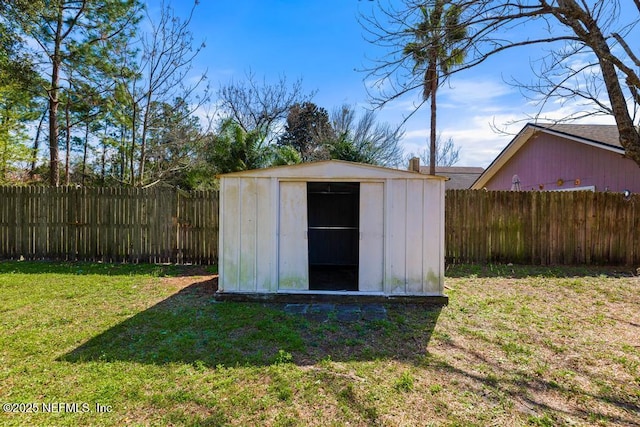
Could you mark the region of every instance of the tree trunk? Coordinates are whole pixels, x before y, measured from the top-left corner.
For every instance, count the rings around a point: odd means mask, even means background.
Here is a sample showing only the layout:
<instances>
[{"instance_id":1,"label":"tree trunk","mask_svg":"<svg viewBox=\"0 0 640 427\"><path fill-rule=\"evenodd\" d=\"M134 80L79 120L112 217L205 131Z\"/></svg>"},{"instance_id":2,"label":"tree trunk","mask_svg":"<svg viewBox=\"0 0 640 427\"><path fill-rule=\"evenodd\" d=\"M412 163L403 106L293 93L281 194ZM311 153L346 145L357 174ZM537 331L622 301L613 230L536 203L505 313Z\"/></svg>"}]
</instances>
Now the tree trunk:
<instances>
[{"instance_id":1,"label":"tree trunk","mask_svg":"<svg viewBox=\"0 0 640 427\"><path fill-rule=\"evenodd\" d=\"M436 77L437 71L431 74L432 77L430 83L431 87L431 91L430 95L431 99L431 104L430 131L430 148L429 171L429 175L435 175L436 159L436 140L437 136L436 127L436 94L438 82Z\"/></svg>"},{"instance_id":2,"label":"tree trunk","mask_svg":"<svg viewBox=\"0 0 640 427\"><path fill-rule=\"evenodd\" d=\"M55 70L52 74L52 88L49 97L49 136L50 166L50 177L49 182L51 186L59 187L59 154L58 143L59 127L57 122L59 101L58 100L58 91L56 86L58 81L58 73L57 66L54 66Z\"/></svg>"},{"instance_id":3,"label":"tree trunk","mask_svg":"<svg viewBox=\"0 0 640 427\"><path fill-rule=\"evenodd\" d=\"M0 124L0 184L3 184L5 182L7 173L8 153L9 135L8 126L6 123L6 115Z\"/></svg>"},{"instance_id":4,"label":"tree trunk","mask_svg":"<svg viewBox=\"0 0 640 427\"><path fill-rule=\"evenodd\" d=\"M50 160L50 177L49 181L51 186L59 187L59 150L58 146L59 128L58 124L59 92L59 77L61 62L61 56L60 52L62 40L62 30L63 20L62 13L59 12L56 27L54 52L52 59L51 88L49 94L49 138Z\"/></svg>"},{"instance_id":5,"label":"tree trunk","mask_svg":"<svg viewBox=\"0 0 640 427\"><path fill-rule=\"evenodd\" d=\"M70 185L70 166L71 144L71 138L70 131L71 133L70 116L70 104L68 98L65 104L65 185Z\"/></svg>"},{"instance_id":6,"label":"tree trunk","mask_svg":"<svg viewBox=\"0 0 640 427\"><path fill-rule=\"evenodd\" d=\"M625 156L633 160L636 164L640 166L640 134L634 124L633 120L628 111L627 104L614 66L608 61L600 59L600 65L614 115L619 134L620 143L625 150Z\"/></svg>"},{"instance_id":7,"label":"tree trunk","mask_svg":"<svg viewBox=\"0 0 640 427\"><path fill-rule=\"evenodd\" d=\"M45 109L41 117L37 128L32 150L31 164L29 174L30 178L33 178L35 174L35 170L37 165L37 159L39 148L40 136L42 129L42 125L46 116L48 109Z\"/></svg>"},{"instance_id":8,"label":"tree trunk","mask_svg":"<svg viewBox=\"0 0 640 427\"><path fill-rule=\"evenodd\" d=\"M105 128L104 133L102 140L101 166L101 185L104 186L106 181L106 153L107 149L106 138L106 130Z\"/></svg>"},{"instance_id":9,"label":"tree trunk","mask_svg":"<svg viewBox=\"0 0 640 427\"><path fill-rule=\"evenodd\" d=\"M558 9L559 20L566 22L573 30L576 35L589 46L597 57L618 130L620 143L625 150L625 156L631 159L640 166L640 134L629 112L629 108L622 89L616 67L609 59L614 58L606 39L597 23L590 14L577 4L575 0L564 0Z\"/></svg>"},{"instance_id":10,"label":"tree trunk","mask_svg":"<svg viewBox=\"0 0 640 427\"><path fill-rule=\"evenodd\" d=\"M87 121L85 125L85 134L84 145L82 165L82 184L83 188L85 186L86 176L86 166L88 154L88 140L90 127L89 123L89 119L87 116Z\"/></svg>"},{"instance_id":11,"label":"tree trunk","mask_svg":"<svg viewBox=\"0 0 640 427\"><path fill-rule=\"evenodd\" d=\"M136 135L136 130L137 122L136 118L137 112L135 100L133 104L132 127L130 157L129 161L130 161L129 169L130 167L130 185L135 187L135 157Z\"/></svg>"},{"instance_id":12,"label":"tree trunk","mask_svg":"<svg viewBox=\"0 0 640 427\"><path fill-rule=\"evenodd\" d=\"M145 168L146 160L146 143L148 127L149 115L151 107L151 101L153 93L149 89L147 96L145 110L143 118L142 127L142 131L140 149L139 177L139 185L143 185L144 179Z\"/></svg>"},{"instance_id":13,"label":"tree trunk","mask_svg":"<svg viewBox=\"0 0 640 427\"><path fill-rule=\"evenodd\" d=\"M126 144L127 138L126 133L127 129L125 124L121 124L120 147L118 148L119 154L119 163L120 161L119 170L119 180L124 184L125 180L128 167L127 164L127 159L128 161L127 154L128 148Z\"/></svg>"}]
</instances>

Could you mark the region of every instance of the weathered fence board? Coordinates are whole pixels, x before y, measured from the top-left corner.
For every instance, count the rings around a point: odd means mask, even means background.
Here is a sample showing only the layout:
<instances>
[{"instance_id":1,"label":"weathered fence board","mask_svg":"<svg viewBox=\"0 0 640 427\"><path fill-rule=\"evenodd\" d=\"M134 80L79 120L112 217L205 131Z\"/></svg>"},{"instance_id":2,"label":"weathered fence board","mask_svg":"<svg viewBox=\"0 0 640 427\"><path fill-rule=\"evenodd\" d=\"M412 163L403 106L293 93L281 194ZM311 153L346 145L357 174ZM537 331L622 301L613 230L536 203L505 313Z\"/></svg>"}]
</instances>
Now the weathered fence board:
<instances>
[{"instance_id":1,"label":"weathered fence board","mask_svg":"<svg viewBox=\"0 0 640 427\"><path fill-rule=\"evenodd\" d=\"M96 188L0 187L0 258L87 260L111 262L194 263L208 264L218 262L218 193L214 191L184 191L159 188ZM640 266L640 197L635 195L626 200L621 194L584 192L492 192L469 190L448 190L445 195L446 259L450 263L473 262L506 262L540 264L612 264Z\"/></svg>"},{"instance_id":2,"label":"weathered fence board","mask_svg":"<svg viewBox=\"0 0 640 427\"><path fill-rule=\"evenodd\" d=\"M479 190L447 190L446 195L445 212L446 260L453 263L474 262L506 262L540 264L593 264L640 265L640 211L637 206L640 202L640 198L637 194L627 199L616 193L576 192L490 192Z\"/></svg>"},{"instance_id":3,"label":"weathered fence board","mask_svg":"<svg viewBox=\"0 0 640 427\"><path fill-rule=\"evenodd\" d=\"M209 264L217 262L218 216L218 193L213 191L184 192L170 189L108 188L96 188L0 187L0 258L87 260L111 262L148 262L159 263L168 262Z\"/></svg>"}]
</instances>

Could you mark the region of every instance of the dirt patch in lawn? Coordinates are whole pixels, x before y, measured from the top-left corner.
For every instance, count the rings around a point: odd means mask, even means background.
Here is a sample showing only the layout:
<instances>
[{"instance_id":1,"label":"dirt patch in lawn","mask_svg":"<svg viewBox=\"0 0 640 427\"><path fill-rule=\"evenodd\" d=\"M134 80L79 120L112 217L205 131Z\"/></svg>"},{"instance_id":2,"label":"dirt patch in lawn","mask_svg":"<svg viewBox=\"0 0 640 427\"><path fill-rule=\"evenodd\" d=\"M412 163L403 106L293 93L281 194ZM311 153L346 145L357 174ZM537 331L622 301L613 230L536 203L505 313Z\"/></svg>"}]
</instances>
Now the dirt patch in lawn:
<instances>
[{"instance_id":1,"label":"dirt patch in lawn","mask_svg":"<svg viewBox=\"0 0 640 427\"><path fill-rule=\"evenodd\" d=\"M161 282L166 285L175 287L179 290L188 288L191 293L205 297L213 296L218 288L218 273L212 273L204 266L181 266L177 268L176 273L170 276L161 278Z\"/></svg>"}]
</instances>

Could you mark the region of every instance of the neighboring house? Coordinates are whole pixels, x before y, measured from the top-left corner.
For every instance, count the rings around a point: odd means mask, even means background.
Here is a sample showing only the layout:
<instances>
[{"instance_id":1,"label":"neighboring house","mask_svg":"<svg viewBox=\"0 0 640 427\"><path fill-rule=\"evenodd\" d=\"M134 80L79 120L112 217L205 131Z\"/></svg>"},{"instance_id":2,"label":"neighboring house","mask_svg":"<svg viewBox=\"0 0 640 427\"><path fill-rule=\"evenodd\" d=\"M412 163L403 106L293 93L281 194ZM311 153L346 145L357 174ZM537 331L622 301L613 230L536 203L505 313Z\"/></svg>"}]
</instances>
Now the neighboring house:
<instances>
[{"instance_id":1,"label":"neighboring house","mask_svg":"<svg viewBox=\"0 0 640 427\"><path fill-rule=\"evenodd\" d=\"M445 185L445 190L465 189L469 189L472 185L482 173L484 169L480 167L461 167L449 166L445 167L441 166L436 166L435 170L436 176L441 176L447 178ZM408 170L413 171L417 171L422 174L429 175L429 166L420 166L420 158L414 157L409 160Z\"/></svg>"},{"instance_id":2,"label":"neighboring house","mask_svg":"<svg viewBox=\"0 0 640 427\"><path fill-rule=\"evenodd\" d=\"M458 167L454 166L448 167L440 167L436 166L436 175L444 176L449 179L445 182L445 190L465 189L469 189L472 185L482 173L484 169L480 167ZM429 166L421 166L420 172L424 174L429 174Z\"/></svg>"},{"instance_id":3,"label":"neighboring house","mask_svg":"<svg viewBox=\"0 0 640 427\"><path fill-rule=\"evenodd\" d=\"M624 150L619 142L619 136L616 125L557 124L530 124L526 125L479 177L471 187L472 189L537 191L542 190L583 190L621 192L628 190L634 193L640 193L640 167L633 161L624 156Z\"/></svg>"}]
</instances>

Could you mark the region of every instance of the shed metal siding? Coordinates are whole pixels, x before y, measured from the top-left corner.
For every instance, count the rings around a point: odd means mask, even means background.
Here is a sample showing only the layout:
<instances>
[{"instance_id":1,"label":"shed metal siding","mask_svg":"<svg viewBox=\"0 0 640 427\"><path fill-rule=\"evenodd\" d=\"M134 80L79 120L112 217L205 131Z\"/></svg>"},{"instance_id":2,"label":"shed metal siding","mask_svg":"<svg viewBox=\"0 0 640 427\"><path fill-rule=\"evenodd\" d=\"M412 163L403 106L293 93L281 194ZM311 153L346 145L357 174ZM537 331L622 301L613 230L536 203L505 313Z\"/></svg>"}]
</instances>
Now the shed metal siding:
<instances>
[{"instance_id":1,"label":"shed metal siding","mask_svg":"<svg viewBox=\"0 0 640 427\"><path fill-rule=\"evenodd\" d=\"M426 294L439 295L444 293L444 273L445 269L444 258L445 214L444 208L445 204L445 183L440 183L440 185L424 185L423 190L424 194L423 231L422 241L423 251L423 272L422 293ZM440 244L433 244L437 242Z\"/></svg>"},{"instance_id":2,"label":"shed metal siding","mask_svg":"<svg viewBox=\"0 0 640 427\"><path fill-rule=\"evenodd\" d=\"M423 183L422 181L417 181L409 180L407 182L405 207L406 205L406 221L405 242L404 240L406 259L406 279L407 283L405 292L409 294L417 294L422 293L423 283L423 260L424 258L422 241L424 237L424 225L423 218L425 214Z\"/></svg>"},{"instance_id":3,"label":"shed metal siding","mask_svg":"<svg viewBox=\"0 0 640 427\"><path fill-rule=\"evenodd\" d=\"M306 236L307 230L307 189L306 182L280 182L280 188L279 201L280 205L279 212L279 249L278 253L279 263L279 279L278 290L307 290L309 285L308 276L308 245Z\"/></svg>"},{"instance_id":4,"label":"shed metal siding","mask_svg":"<svg viewBox=\"0 0 640 427\"><path fill-rule=\"evenodd\" d=\"M378 293L402 295L442 295L444 270L444 180L411 173L334 162L322 165L227 175L221 178L220 253L220 290L226 292L305 292L309 290L309 258L307 234L307 182L315 181L360 182L359 221L359 291L365 293ZM304 169L315 173L305 176ZM285 172L279 177L276 172Z\"/></svg>"},{"instance_id":5,"label":"shed metal siding","mask_svg":"<svg viewBox=\"0 0 640 427\"><path fill-rule=\"evenodd\" d=\"M221 194L225 194L221 199L220 210L231 214L221 215L220 224L220 236L219 240L221 257L221 262L219 268L220 279L219 284L219 288L228 291L239 291L239 265L241 249L240 240L240 226L239 215L241 207L239 197L239 179L226 179L221 184Z\"/></svg>"},{"instance_id":6,"label":"shed metal siding","mask_svg":"<svg viewBox=\"0 0 640 427\"><path fill-rule=\"evenodd\" d=\"M384 199L384 182L373 182L371 183L361 183L360 190L360 236L361 234L359 257L359 290L366 292L383 292L384 264Z\"/></svg>"},{"instance_id":7,"label":"shed metal siding","mask_svg":"<svg viewBox=\"0 0 640 427\"><path fill-rule=\"evenodd\" d=\"M387 209L389 221L386 225L390 231L387 234L385 256L387 266L385 277L385 293L390 294L406 294L406 235L407 227L406 192L407 182L404 180L391 180L387 186Z\"/></svg>"},{"instance_id":8,"label":"shed metal siding","mask_svg":"<svg viewBox=\"0 0 640 427\"><path fill-rule=\"evenodd\" d=\"M258 217L256 179L247 179L239 181L240 193L240 198L239 219L240 231L239 235L240 243L239 283L255 292L257 289L257 242L258 238L257 221Z\"/></svg>"},{"instance_id":9,"label":"shed metal siding","mask_svg":"<svg viewBox=\"0 0 640 427\"><path fill-rule=\"evenodd\" d=\"M255 213L256 217L256 276L256 287L258 292L268 292L277 290L277 274L275 262L275 256L268 256L265 254L275 254L277 250L277 216L278 206L276 194L277 192L277 181L267 178L256 179L257 201Z\"/></svg>"}]
</instances>

